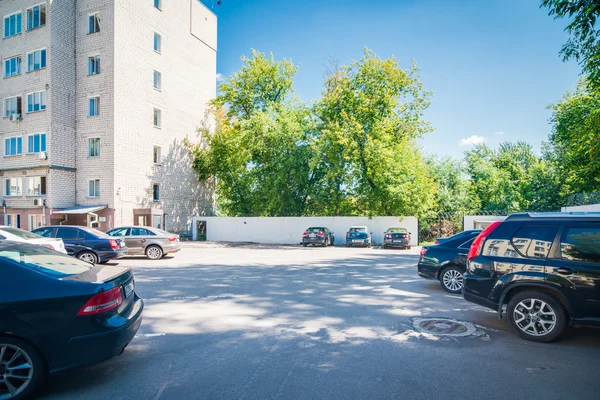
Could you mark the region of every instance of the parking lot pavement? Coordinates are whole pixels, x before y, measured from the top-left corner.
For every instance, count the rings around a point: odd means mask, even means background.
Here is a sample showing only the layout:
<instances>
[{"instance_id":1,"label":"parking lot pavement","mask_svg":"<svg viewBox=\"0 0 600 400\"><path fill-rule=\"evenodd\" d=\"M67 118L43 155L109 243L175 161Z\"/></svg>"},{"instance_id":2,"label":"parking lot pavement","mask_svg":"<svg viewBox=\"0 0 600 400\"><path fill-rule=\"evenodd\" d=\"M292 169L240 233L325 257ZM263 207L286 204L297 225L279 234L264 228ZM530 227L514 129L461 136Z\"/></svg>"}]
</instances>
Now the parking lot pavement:
<instances>
[{"instance_id":1,"label":"parking lot pavement","mask_svg":"<svg viewBox=\"0 0 600 400\"><path fill-rule=\"evenodd\" d=\"M210 244L189 244L176 256L153 262L141 258L120 260L120 265L130 265L135 270L138 293L146 300L144 323L137 336L122 356L98 365L52 378L43 391L43 399L440 399L476 398L491 399L599 399L600 331L588 328L571 329L562 342L538 344L521 340L511 332L506 321L498 321L496 313L467 302L442 290L438 282L422 280L417 276L416 265L419 249L403 250L329 248L304 248L293 246L233 246ZM474 334L464 337L437 337L413 328L413 318L445 317L476 324Z\"/></svg>"}]
</instances>

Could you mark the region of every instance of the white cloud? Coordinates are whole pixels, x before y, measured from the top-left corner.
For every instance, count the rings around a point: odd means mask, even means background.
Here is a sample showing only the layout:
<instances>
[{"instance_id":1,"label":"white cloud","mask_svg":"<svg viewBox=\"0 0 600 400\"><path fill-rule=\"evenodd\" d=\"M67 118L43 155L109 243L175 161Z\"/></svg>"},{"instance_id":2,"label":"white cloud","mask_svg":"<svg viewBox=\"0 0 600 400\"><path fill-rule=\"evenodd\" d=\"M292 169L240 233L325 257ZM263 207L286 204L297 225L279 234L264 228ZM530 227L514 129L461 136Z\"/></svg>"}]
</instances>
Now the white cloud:
<instances>
[{"instance_id":1,"label":"white cloud","mask_svg":"<svg viewBox=\"0 0 600 400\"><path fill-rule=\"evenodd\" d=\"M485 142L486 138L481 136L474 135L468 138L463 138L459 143L460 146L476 145Z\"/></svg>"},{"instance_id":2,"label":"white cloud","mask_svg":"<svg viewBox=\"0 0 600 400\"><path fill-rule=\"evenodd\" d=\"M224 80L225 78L223 74L217 73L216 78L217 82L220 82Z\"/></svg>"},{"instance_id":3,"label":"white cloud","mask_svg":"<svg viewBox=\"0 0 600 400\"><path fill-rule=\"evenodd\" d=\"M504 132L503 131L499 131L494 134L498 135L504 135Z\"/></svg>"}]
</instances>

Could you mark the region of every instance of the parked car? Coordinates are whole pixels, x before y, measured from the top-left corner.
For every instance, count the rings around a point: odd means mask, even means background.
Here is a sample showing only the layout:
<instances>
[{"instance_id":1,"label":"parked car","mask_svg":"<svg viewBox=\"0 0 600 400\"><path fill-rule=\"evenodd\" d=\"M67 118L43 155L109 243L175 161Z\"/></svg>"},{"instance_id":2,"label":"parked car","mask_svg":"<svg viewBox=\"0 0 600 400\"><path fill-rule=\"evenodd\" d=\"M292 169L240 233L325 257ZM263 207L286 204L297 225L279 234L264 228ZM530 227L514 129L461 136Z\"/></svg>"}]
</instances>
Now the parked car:
<instances>
[{"instance_id":1,"label":"parked car","mask_svg":"<svg viewBox=\"0 0 600 400\"><path fill-rule=\"evenodd\" d=\"M418 265L418 273L421 278L439 280L443 288L448 292L458 294L462 292L463 282L463 277L466 267L467 255L471 245L474 240L478 235L478 231L469 231L469 234L460 235L456 235L453 239L445 241L439 245L425 246L421 249Z\"/></svg>"},{"instance_id":2,"label":"parked car","mask_svg":"<svg viewBox=\"0 0 600 400\"><path fill-rule=\"evenodd\" d=\"M111 237L105 233L91 228L76 226L49 226L36 229L33 232L39 235L50 238L59 238L63 240L67 254L92 264L101 263L105 263L111 260L117 259L127 255L128 251L124 241L120 239Z\"/></svg>"},{"instance_id":3,"label":"parked car","mask_svg":"<svg viewBox=\"0 0 600 400\"><path fill-rule=\"evenodd\" d=\"M455 239L459 238L463 236L469 236L473 234L477 234L481 233L482 229L475 229L473 230L468 230L458 233L455 235L449 237L443 238L437 238L434 244L437 245L445 242L446 241Z\"/></svg>"},{"instance_id":4,"label":"parked car","mask_svg":"<svg viewBox=\"0 0 600 400\"><path fill-rule=\"evenodd\" d=\"M0 398L6 400L30 398L42 383L46 374L52 374L77 367L99 362L121 354L133 338L141 325L143 308L143 301L135 293L133 272L128 268L116 266L95 266L46 248L35 245L5 241L0 243Z\"/></svg>"},{"instance_id":5,"label":"parked car","mask_svg":"<svg viewBox=\"0 0 600 400\"><path fill-rule=\"evenodd\" d=\"M395 247L399 247L407 249L411 249L411 237L409 233L406 228L389 228L384 234L384 248Z\"/></svg>"},{"instance_id":6,"label":"parked car","mask_svg":"<svg viewBox=\"0 0 600 400\"><path fill-rule=\"evenodd\" d=\"M133 226L134 227L124 227L116 228L107 232L108 236L118 237L125 241L128 251L127 255L145 255L148 259L157 260L168 254L178 253L181 249L181 243L178 235L167 232L157 228Z\"/></svg>"},{"instance_id":7,"label":"parked car","mask_svg":"<svg viewBox=\"0 0 600 400\"><path fill-rule=\"evenodd\" d=\"M354 226L349 229L346 235L346 246L349 247L356 246L371 247L372 243L372 238L367 226Z\"/></svg>"},{"instance_id":8,"label":"parked car","mask_svg":"<svg viewBox=\"0 0 600 400\"><path fill-rule=\"evenodd\" d=\"M600 213L527 213L510 215L504 222L495 222L483 231L474 241L468 253L468 267L465 275L463 295L466 300L497 310L501 318L505 304L507 319L517 334L525 339L538 342L548 342L559 338L567 326L573 324L600 325Z\"/></svg>"},{"instance_id":9,"label":"parked car","mask_svg":"<svg viewBox=\"0 0 600 400\"><path fill-rule=\"evenodd\" d=\"M24 242L38 245L61 252L66 254L65 246L61 238L47 238L31 232L9 226L0 226L0 240L7 240L17 242Z\"/></svg>"},{"instance_id":10,"label":"parked car","mask_svg":"<svg viewBox=\"0 0 600 400\"><path fill-rule=\"evenodd\" d=\"M334 233L325 227L309 227L303 234L302 240L302 244L305 248L310 244L314 245L318 244L325 247L335 244L335 240Z\"/></svg>"}]
</instances>

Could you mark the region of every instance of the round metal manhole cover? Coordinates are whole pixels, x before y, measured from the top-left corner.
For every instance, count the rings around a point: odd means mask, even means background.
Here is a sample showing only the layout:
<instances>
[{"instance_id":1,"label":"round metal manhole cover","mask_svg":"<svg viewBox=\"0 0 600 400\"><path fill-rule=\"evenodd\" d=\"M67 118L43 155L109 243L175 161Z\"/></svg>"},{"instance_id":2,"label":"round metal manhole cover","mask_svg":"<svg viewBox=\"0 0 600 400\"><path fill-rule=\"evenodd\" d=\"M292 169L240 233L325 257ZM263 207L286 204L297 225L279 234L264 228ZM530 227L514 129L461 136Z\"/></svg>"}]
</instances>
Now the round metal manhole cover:
<instances>
[{"instance_id":1,"label":"round metal manhole cover","mask_svg":"<svg viewBox=\"0 0 600 400\"><path fill-rule=\"evenodd\" d=\"M438 336L451 336L460 337L475 335L478 329L472 323L444 318L413 318L413 327L419 332L426 333Z\"/></svg>"}]
</instances>

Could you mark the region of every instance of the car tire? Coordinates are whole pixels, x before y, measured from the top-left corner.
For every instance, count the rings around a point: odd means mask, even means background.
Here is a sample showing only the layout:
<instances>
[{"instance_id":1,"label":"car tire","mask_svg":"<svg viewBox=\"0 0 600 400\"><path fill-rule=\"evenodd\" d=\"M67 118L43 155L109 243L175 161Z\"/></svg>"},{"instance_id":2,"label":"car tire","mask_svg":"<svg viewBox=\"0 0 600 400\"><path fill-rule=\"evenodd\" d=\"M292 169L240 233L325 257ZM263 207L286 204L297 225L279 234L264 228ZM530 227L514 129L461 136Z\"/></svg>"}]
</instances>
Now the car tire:
<instances>
[{"instance_id":1,"label":"car tire","mask_svg":"<svg viewBox=\"0 0 600 400\"><path fill-rule=\"evenodd\" d=\"M9 383L17 390L13 397L7 397L11 400L19 400L32 398L37 390L43 382L47 375L45 363L37 350L27 343L19 339L12 337L0 337L0 353L4 357L0 359L0 363L10 361L17 351L20 351L20 355L8 366L20 363L16 365L22 366L26 364L30 365L31 369L19 369L17 373L12 374L23 377L27 376L27 380L7 378ZM0 392L4 393L9 390L5 380L0 383Z\"/></svg>"},{"instance_id":2,"label":"car tire","mask_svg":"<svg viewBox=\"0 0 600 400\"><path fill-rule=\"evenodd\" d=\"M439 276L439 279L442 286L447 292L454 294L461 294L464 282L464 272L459 268L455 266L449 266L442 271Z\"/></svg>"},{"instance_id":3,"label":"car tire","mask_svg":"<svg viewBox=\"0 0 600 400\"><path fill-rule=\"evenodd\" d=\"M302 247L307 247L307 244L305 243L301 244L304 246Z\"/></svg>"},{"instance_id":4,"label":"car tire","mask_svg":"<svg viewBox=\"0 0 600 400\"><path fill-rule=\"evenodd\" d=\"M149 259L153 260L157 260L161 259L163 254L163 250L158 246L154 245L151 245L146 248L145 253L146 257Z\"/></svg>"},{"instance_id":5,"label":"car tire","mask_svg":"<svg viewBox=\"0 0 600 400\"><path fill-rule=\"evenodd\" d=\"M554 297L546 293L534 290L528 290L519 293L510 299L507 308L507 317L513 329L522 338L526 340L545 343L553 341L559 338L563 333L567 325L567 315L561 303Z\"/></svg>"},{"instance_id":6,"label":"car tire","mask_svg":"<svg viewBox=\"0 0 600 400\"><path fill-rule=\"evenodd\" d=\"M99 260L97 256L92 252L88 251L83 251L77 255L77 258L81 260L82 261L87 262L93 264L97 264Z\"/></svg>"},{"instance_id":7,"label":"car tire","mask_svg":"<svg viewBox=\"0 0 600 400\"><path fill-rule=\"evenodd\" d=\"M411 246L409 246L405 248L408 250L411 250Z\"/></svg>"}]
</instances>

